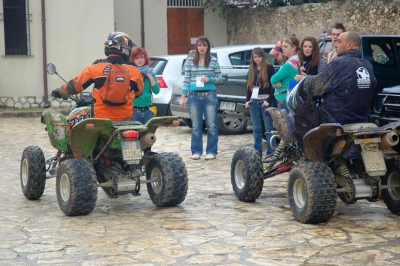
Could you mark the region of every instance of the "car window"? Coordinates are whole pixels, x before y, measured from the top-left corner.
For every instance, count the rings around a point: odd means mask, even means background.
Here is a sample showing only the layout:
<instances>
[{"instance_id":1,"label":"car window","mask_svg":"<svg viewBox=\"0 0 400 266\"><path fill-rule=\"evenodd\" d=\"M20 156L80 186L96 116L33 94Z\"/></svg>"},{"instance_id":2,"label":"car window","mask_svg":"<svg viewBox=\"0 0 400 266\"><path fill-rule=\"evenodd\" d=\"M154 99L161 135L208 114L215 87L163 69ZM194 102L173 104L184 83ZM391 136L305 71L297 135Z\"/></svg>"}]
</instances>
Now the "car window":
<instances>
[{"instance_id":1,"label":"car window","mask_svg":"<svg viewBox=\"0 0 400 266\"><path fill-rule=\"evenodd\" d=\"M167 63L167 60L162 58L150 58L151 67L155 70L152 71L156 74L154 75L162 75L162 74Z\"/></svg>"},{"instance_id":2,"label":"car window","mask_svg":"<svg viewBox=\"0 0 400 266\"><path fill-rule=\"evenodd\" d=\"M279 64L276 59L272 57L269 53L271 49L272 48L265 48L263 49L266 54L266 61L270 64L274 65L278 65ZM252 50L247 50L246 53L245 65L250 65L251 59Z\"/></svg>"},{"instance_id":3,"label":"car window","mask_svg":"<svg viewBox=\"0 0 400 266\"><path fill-rule=\"evenodd\" d=\"M383 69L393 68L397 68L397 62L395 53L395 49L399 49L398 48L397 44L394 44L392 38L378 38L380 39L374 38L372 39L364 38L362 44L364 48L362 49L363 53L363 57L369 61L370 61L374 68L374 71L377 71L378 69L382 69L382 71L386 71Z\"/></svg>"},{"instance_id":4,"label":"car window","mask_svg":"<svg viewBox=\"0 0 400 266\"><path fill-rule=\"evenodd\" d=\"M229 59L231 63L231 65L249 65L250 60L248 62L244 60L245 58L244 59L245 52L243 51L239 52L237 52L230 54L229 55Z\"/></svg>"}]
</instances>

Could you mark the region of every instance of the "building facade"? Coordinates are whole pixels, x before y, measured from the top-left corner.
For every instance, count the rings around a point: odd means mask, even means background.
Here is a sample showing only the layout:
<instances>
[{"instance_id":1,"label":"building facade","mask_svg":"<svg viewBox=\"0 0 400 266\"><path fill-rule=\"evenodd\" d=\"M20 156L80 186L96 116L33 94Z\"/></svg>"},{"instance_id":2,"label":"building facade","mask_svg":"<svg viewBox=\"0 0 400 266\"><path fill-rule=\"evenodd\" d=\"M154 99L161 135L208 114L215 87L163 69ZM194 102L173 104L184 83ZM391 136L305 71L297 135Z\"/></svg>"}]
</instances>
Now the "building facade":
<instances>
[{"instance_id":1,"label":"building facade","mask_svg":"<svg viewBox=\"0 0 400 266\"><path fill-rule=\"evenodd\" d=\"M105 57L103 42L111 31L123 31L130 35L136 45L145 47L150 55L159 55L168 54L168 8L195 8L203 10L202 6L191 6L190 1L201 2L197 0L172 1L168 0L96 0L94 6L92 1L44 0L1 0L0 5L0 35L4 37L4 41L0 41L0 108L25 108L70 106L71 102L54 99L49 95L53 89L61 86L65 82L56 75L47 75L45 66L50 62L56 65L58 74L66 80L73 78L86 66L90 64L96 59ZM226 21L218 17L217 12L210 12L204 11L204 34L212 40L214 45L226 45ZM9 22L16 17L15 10L22 21L16 24ZM13 49L18 46L22 49Z\"/></svg>"}]
</instances>

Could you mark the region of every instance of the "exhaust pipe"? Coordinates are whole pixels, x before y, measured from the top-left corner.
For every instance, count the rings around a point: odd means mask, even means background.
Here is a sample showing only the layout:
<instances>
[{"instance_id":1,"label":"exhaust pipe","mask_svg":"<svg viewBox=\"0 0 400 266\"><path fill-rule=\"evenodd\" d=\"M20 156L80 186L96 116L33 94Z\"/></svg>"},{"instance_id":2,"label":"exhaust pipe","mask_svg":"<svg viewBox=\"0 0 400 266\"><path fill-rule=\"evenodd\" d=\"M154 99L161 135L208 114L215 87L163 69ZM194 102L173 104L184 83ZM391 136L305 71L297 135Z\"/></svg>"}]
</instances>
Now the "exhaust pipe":
<instances>
[{"instance_id":1,"label":"exhaust pipe","mask_svg":"<svg viewBox=\"0 0 400 266\"><path fill-rule=\"evenodd\" d=\"M270 143L269 144L271 148L275 151L277 147L275 144L278 143L274 140L279 136L275 135L272 135L270 139Z\"/></svg>"},{"instance_id":2,"label":"exhaust pipe","mask_svg":"<svg viewBox=\"0 0 400 266\"><path fill-rule=\"evenodd\" d=\"M156 141L156 136L152 133L148 133L140 139L140 142L142 151L143 151L147 148L153 145Z\"/></svg>"},{"instance_id":3,"label":"exhaust pipe","mask_svg":"<svg viewBox=\"0 0 400 266\"><path fill-rule=\"evenodd\" d=\"M388 149L398 144L399 142L399 137L396 133L392 131L392 132L387 133L381 137L381 142L378 147L381 151Z\"/></svg>"}]
</instances>

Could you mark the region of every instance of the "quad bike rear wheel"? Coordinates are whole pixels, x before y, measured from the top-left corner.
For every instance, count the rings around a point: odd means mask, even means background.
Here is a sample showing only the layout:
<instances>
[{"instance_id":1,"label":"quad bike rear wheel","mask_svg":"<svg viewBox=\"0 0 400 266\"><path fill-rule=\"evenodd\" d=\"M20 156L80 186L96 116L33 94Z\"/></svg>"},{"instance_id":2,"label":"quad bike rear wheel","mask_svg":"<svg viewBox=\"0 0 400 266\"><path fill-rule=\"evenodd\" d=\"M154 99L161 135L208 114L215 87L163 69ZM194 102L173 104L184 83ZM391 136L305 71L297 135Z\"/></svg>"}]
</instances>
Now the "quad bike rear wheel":
<instances>
[{"instance_id":1,"label":"quad bike rear wheel","mask_svg":"<svg viewBox=\"0 0 400 266\"><path fill-rule=\"evenodd\" d=\"M147 187L149 195L152 201L156 206L160 207L175 206L183 202L187 194L188 186L188 177L186 168L184 162L177 154L171 153L162 153L156 154L149 161L146 171L146 180L151 180L153 182L147 183Z\"/></svg>"},{"instance_id":2,"label":"quad bike rear wheel","mask_svg":"<svg viewBox=\"0 0 400 266\"><path fill-rule=\"evenodd\" d=\"M382 190L382 196L387 207L392 213L396 214L400 214L400 157L397 156L388 160L386 164L387 168L387 171L385 175L382 179L382 185L397 186L395 187Z\"/></svg>"},{"instance_id":3,"label":"quad bike rear wheel","mask_svg":"<svg viewBox=\"0 0 400 266\"><path fill-rule=\"evenodd\" d=\"M264 178L263 177L263 167L260 155L258 153L254 148L250 147L243 147L236 151L233 157L231 164L231 180L232 186L236 196L240 201L247 202L254 202L260 195L262 191Z\"/></svg>"},{"instance_id":4,"label":"quad bike rear wheel","mask_svg":"<svg viewBox=\"0 0 400 266\"><path fill-rule=\"evenodd\" d=\"M34 200L39 199L43 194L45 188L46 176L45 158L43 152L40 147L36 146L29 146L24 149L21 160L20 171L20 176L21 188L24 195L27 199Z\"/></svg>"},{"instance_id":5,"label":"quad bike rear wheel","mask_svg":"<svg viewBox=\"0 0 400 266\"><path fill-rule=\"evenodd\" d=\"M86 215L92 212L96 204L98 189L95 185L96 175L95 171L90 163L83 159L74 158L62 162L58 168L56 180L56 186L57 198L60 209L68 216Z\"/></svg>"},{"instance_id":6,"label":"quad bike rear wheel","mask_svg":"<svg viewBox=\"0 0 400 266\"><path fill-rule=\"evenodd\" d=\"M336 186L333 175L330 168L326 164L317 162L302 162L304 163L297 164L291 171L289 175L288 186L287 190L289 202L293 215L298 222L305 223L311 223L315 224L327 222L333 215L335 210L337 197Z\"/></svg>"}]
</instances>

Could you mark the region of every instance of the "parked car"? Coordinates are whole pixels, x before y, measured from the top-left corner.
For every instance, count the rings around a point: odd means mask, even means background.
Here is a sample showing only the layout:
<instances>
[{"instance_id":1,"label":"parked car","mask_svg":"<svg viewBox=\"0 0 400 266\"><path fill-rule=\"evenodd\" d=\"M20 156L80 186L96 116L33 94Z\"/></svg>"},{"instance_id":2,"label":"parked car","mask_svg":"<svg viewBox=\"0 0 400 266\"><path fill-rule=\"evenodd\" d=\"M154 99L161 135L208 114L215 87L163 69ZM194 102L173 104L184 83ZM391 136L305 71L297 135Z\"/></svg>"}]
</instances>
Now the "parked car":
<instances>
[{"instance_id":1,"label":"parked car","mask_svg":"<svg viewBox=\"0 0 400 266\"><path fill-rule=\"evenodd\" d=\"M215 47L211 48L211 54L218 59L221 69L223 79L223 83L217 85L218 109L218 128L220 133L225 134L239 134L244 132L247 128L248 122L250 122L250 115L249 110L244 107L246 95L246 88L245 84L249 66L251 61L251 56L252 50L256 47L262 47L265 51L267 55L267 61L273 65L277 65L275 59L270 56L269 51L275 46L272 44L250 44L248 45L238 45ZM184 68L183 66L181 74L175 82L172 89L171 104L170 106L172 115L177 116L188 126L191 127L191 122L188 109L180 107L181 90L184 77ZM193 53L189 53L188 57L193 56Z\"/></svg>"},{"instance_id":2,"label":"parked car","mask_svg":"<svg viewBox=\"0 0 400 266\"><path fill-rule=\"evenodd\" d=\"M160 91L159 94L153 94L153 105L157 107L157 116L171 115L170 106L171 100L172 86L176 79L180 76L181 70L186 60L187 54L180 54L178 55L169 55L153 56L149 57L150 61L160 87Z\"/></svg>"}]
</instances>

